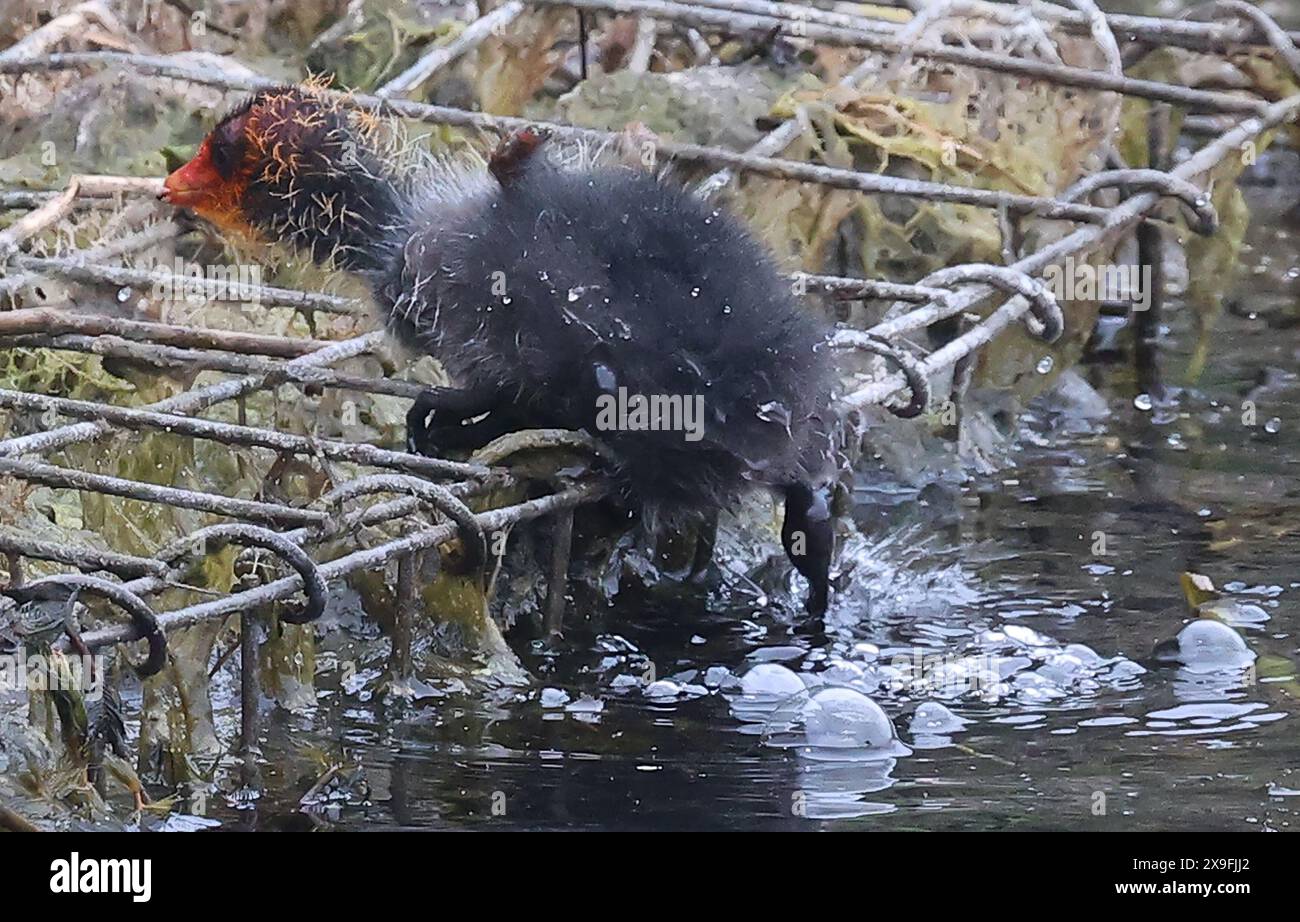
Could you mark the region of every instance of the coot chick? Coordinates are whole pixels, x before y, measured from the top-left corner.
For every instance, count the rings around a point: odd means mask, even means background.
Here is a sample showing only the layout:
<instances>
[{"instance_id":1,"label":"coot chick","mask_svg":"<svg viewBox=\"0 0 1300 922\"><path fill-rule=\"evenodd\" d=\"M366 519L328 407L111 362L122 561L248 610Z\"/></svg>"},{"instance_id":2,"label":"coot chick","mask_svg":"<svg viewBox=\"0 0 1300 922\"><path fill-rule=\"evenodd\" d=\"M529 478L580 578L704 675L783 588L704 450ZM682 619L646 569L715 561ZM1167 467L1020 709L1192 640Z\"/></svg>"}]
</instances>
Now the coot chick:
<instances>
[{"instance_id":1,"label":"coot chick","mask_svg":"<svg viewBox=\"0 0 1300 922\"><path fill-rule=\"evenodd\" d=\"M653 522L711 515L734 504L752 483L784 494L783 543L793 564L810 582L809 611L825 611L832 546L832 378L822 326L800 308L769 254L727 213L643 172L620 166L561 166L545 153L546 135L527 129L505 139L486 168L435 161L412 166L386 142L382 121L372 112L312 86L261 90L219 122L190 162L167 177L163 199L259 240L284 242L315 260L363 275L399 339L438 358L458 387L431 389L408 416L410 444L420 452L479 447L504 432L533 427L584 428L609 446L617 458L614 478L624 499Z\"/></svg>"}]
</instances>

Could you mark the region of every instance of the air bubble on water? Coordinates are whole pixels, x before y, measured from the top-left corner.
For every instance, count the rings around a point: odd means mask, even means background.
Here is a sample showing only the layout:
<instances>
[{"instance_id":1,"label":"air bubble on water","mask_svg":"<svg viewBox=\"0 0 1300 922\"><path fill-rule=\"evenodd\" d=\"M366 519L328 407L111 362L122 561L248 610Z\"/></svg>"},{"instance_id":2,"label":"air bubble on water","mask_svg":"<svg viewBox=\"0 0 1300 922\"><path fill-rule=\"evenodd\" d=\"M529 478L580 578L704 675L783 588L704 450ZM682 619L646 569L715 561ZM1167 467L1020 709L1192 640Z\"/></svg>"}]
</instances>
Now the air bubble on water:
<instances>
[{"instance_id":1,"label":"air bubble on water","mask_svg":"<svg viewBox=\"0 0 1300 922\"><path fill-rule=\"evenodd\" d=\"M1238 721L1257 711L1264 710L1268 706L1261 702L1234 703L1210 701L1195 701L1189 703L1152 711L1147 714L1148 725L1166 728L1173 727L1179 722L1185 722L1194 726L1207 727L1221 724L1226 721ZM1266 715L1254 715L1258 718Z\"/></svg>"},{"instance_id":2,"label":"air bubble on water","mask_svg":"<svg viewBox=\"0 0 1300 922\"><path fill-rule=\"evenodd\" d=\"M674 698L681 694L681 687L677 683L670 680L659 680L650 684L644 689L643 694L649 698Z\"/></svg>"},{"instance_id":3,"label":"air bubble on water","mask_svg":"<svg viewBox=\"0 0 1300 922\"><path fill-rule=\"evenodd\" d=\"M1089 647L1082 644L1073 643L1065 646L1063 652L1076 658L1092 668L1100 667L1105 661L1098 653Z\"/></svg>"},{"instance_id":4,"label":"air bubble on water","mask_svg":"<svg viewBox=\"0 0 1300 922\"><path fill-rule=\"evenodd\" d=\"M540 696L540 703L543 708L560 708L569 703L570 697L568 693L562 689L552 687L542 688Z\"/></svg>"},{"instance_id":5,"label":"air bubble on water","mask_svg":"<svg viewBox=\"0 0 1300 922\"><path fill-rule=\"evenodd\" d=\"M1091 671L1083 661L1079 658L1067 653L1059 653L1051 656L1037 669L1037 675L1062 687L1070 687L1082 679L1090 677Z\"/></svg>"},{"instance_id":6,"label":"air bubble on water","mask_svg":"<svg viewBox=\"0 0 1300 922\"><path fill-rule=\"evenodd\" d=\"M687 683L679 683L670 679L663 679L650 684L643 691L644 697L660 701L673 701L706 696L710 691L705 687L697 684Z\"/></svg>"},{"instance_id":7,"label":"air bubble on water","mask_svg":"<svg viewBox=\"0 0 1300 922\"><path fill-rule=\"evenodd\" d=\"M1036 371L1040 374L1046 375L1051 372L1054 366L1054 361L1053 357L1049 355L1041 359L1036 366Z\"/></svg>"},{"instance_id":8,"label":"air bubble on water","mask_svg":"<svg viewBox=\"0 0 1300 922\"><path fill-rule=\"evenodd\" d=\"M589 722L594 722L604 710L604 701L584 694L578 699L564 706L566 713L572 714L577 719Z\"/></svg>"},{"instance_id":9,"label":"air bubble on water","mask_svg":"<svg viewBox=\"0 0 1300 922\"><path fill-rule=\"evenodd\" d=\"M157 830L161 832L190 832L222 826L221 821L197 815L171 813Z\"/></svg>"},{"instance_id":10,"label":"air bubble on water","mask_svg":"<svg viewBox=\"0 0 1300 922\"><path fill-rule=\"evenodd\" d=\"M892 722L878 704L864 694L848 688L826 688L813 695L801 708L800 715L803 725L803 746L810 747L801 751L804 756L812 759L847 758L854 760L875 760L910 754L911 750L899 741Z\"/></svg>"},{"instance_id":11,"label":"air bubble on water","mask_svg":"<svg viewBox=\"0 0 1300 922\"><path fill-rule=\"evenodd\" d=\"M962 731L968 722L954 713L942 703L931 701L925 701L918 705L913 714L908 729L912 737L946 735Z\"/></svg>"},{"instance_id":12,"label":"air bubble on water","mask_svg":"<svg viewBox=\"0 0 1300 922\"><path fill-rule=\"evenodd\" d=\"M1051 645L1052 641L1044 635L1030 628L1020 625L1008 625L1003 628L1003 633L1018 645L1033 647L1043 647Z\"/></svg>"},{"instance_id":13,"label":"air bubble on water","mask_svg":"<svg viewBox=\"0 0 1300 922\"><path fill-rule=\"evenodd\" d=\"M1029 668L1033 665L1033 660L1024 656L1000 656L993 659L992 664L997 673L999 678L1004 679L1010 678L1017 673Z\"/></svg>"},{"instance_id":14,"label":"air bubble on water","mask_svg":"<svg viewBox=\"0 0 1300 922\"><path fill-rule=\"evenodd\" d=\"M1156 658L1166 662L1176 662L1192 672L1211 672L1241 669L1254 662L1255 656L1239 633L1223 622L1211 619L1198 619L1191 622L1181 630L1175 641L1161 644L1156 648Z\"/></svg>"},{"instance_id":15,"label":"air bubble on water","mask_svg":"<svg viewBox=\"0 0 1300 922\"><path fill-rule=\"evenodd\" d=\"M706 687L713 688L718 688L723 686L732 684L735 680L730 670L722 666L712 666L705 671L703 678L703 682Z\"/></svg>"},{"instance_id":16,"label":"air bubble on water","mask_svg":"<svg viewBox=\"0 0 1300 922\"><path fill-rule=\"evenodd\" d=\"M1234 602L1215 606L1215 611L1227 623L1232 626L1257 626L1267 623L1271 617L1266 610L1259 606L1250 603Z\"/></svg>"},{"instance_id":17,"label":"air bubble on water","mask_svg":"<svg viewBox=\"0 0 1300 922\"><path fill-rule=\"evenodd\" d=\"M116 298L119 303L124 303L129 300L133 293L133 290L129 287L122 287L117 293Z\"/></svg>"},{"instance_id":18,"label":"air bubble on water","mask_svg":"<svg viewBox=\"0 0 1300 922\"><path fill-rule=\"evenodd\" d=\"M879 657L880 651L878 646L872 643L860 642L855 644L852 651L855 656L862 660L870 662L875 660Z\"/></svg>"},{"instance_id":19,"label":"air bubble on water","mask_svg":"<svg viewBox=\"0 0 1300 922\"><path fill-rule=\"evenodd\" d=\"M864 673L862 669L853 663L846 660L835 658L826 669L819 674L819 678L827 685L836 686L861 687L864 680Z\"/></svg>"},{"instance_id":20,"label":"air bubble on water","mask_svg":"<svg viewBox=\"0 0 1300 922\"><path fill-rule=\"evenodd\" d=\"M741 679L741 691L744 696L751 698L781 699L804 691L803 682L796 673L784 666L774 663L761 663L748 671Z\"/></svg>"},{"instance_id":21,"label":"air bubble on water","mask_svg":"<svg viewBox=\"0 0 1300 922\"><path fill-rule=\"evenodd\" d=\"M909 681L908 674L901 669L897 667L883 663L870 663L863 668L862 687L874 689L899 689L905 687Z\"/></svg>"},{"instance_id":22,"label":"air bubble on water","mask_svg":"<svg viewBox=\"0 0 1300 922\"><path fill-rule=\"evenodd\" d=\"M1198 607L1198 613L1202 620L1215 619L1233 628L1242 627L1257 627L1267 623L1271 618L1270 614L1261 606L1238 599L1229 597L1206 602ZM1224 590L1233 591L1225 585Z\"/></svg>"},{"instance_id":23,"label":"air bubble on water","mask_svg":"<svg viewBox=\"0 0 1300 922\"><path fill-rule=\"evenodd\" d=\"M1149 411L1154 407L1154 402L1149 394L1143 393L1134 398L1133 405L1139 410L1144 411Z\"/></svg>"},{"instance_id":24,"label":"air bubble on water","mask_svg":"<svg viewBox=\"0 0 1300 922\"><path fill-rule=\"evenodd\" d=\"M1024 672L1018 674L1012 679L1011 684L1014 693L1021 702L1030 704L1054 701L1066 697L1067 692L1056 683L1034 672ZM1025 723L1038 719L1040 715L1023 715Z\"/></svg>"}]
</instances>

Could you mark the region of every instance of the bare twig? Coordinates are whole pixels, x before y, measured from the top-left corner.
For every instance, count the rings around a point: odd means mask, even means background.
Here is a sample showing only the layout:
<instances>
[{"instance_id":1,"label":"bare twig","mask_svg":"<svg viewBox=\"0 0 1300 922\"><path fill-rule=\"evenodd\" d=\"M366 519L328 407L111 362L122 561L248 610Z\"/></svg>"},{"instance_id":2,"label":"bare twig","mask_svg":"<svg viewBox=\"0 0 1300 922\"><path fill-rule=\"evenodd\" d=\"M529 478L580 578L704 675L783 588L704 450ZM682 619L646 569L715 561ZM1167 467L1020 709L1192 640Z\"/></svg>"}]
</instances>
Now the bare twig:
<instances>
[{"instance_id":1,"label":"bare twig","mask_svg":"<svg viewBox=\"0 0 1300 922\"><path fill-rule=\"evenodd\" d=\"M443 46L433 48L403 72L375 91L377 97L384 98L405 96L417 89L438 71L453 61L477 47L490 37L499 34L524 12L525 6L521 0L511 0L469 24L454 40Z\"/></svg>"}]
</instances>

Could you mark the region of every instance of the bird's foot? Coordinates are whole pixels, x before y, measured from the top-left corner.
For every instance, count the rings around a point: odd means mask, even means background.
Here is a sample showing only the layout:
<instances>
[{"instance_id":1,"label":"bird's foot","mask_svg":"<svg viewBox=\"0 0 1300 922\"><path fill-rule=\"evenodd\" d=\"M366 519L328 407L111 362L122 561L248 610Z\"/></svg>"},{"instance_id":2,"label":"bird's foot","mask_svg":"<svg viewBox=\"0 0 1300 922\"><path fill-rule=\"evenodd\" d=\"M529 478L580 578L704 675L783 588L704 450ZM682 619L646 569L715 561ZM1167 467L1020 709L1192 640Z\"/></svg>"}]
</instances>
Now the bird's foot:
<instances>
[{"instance_id":1,"label":"bird's foot","mask_svg":"<svg viewBox=\"0 0 1300 922\"><path fill-rule=\"evenodd\" d=\"M793 565L810 583L810 591L805 608L813 616L823 616L829 604L830 579L829 572L834 550L834 516L832 510L831 486L815 487L801 483L787 487L782 537L783 545Z\"/></svg>"}]
</instances>

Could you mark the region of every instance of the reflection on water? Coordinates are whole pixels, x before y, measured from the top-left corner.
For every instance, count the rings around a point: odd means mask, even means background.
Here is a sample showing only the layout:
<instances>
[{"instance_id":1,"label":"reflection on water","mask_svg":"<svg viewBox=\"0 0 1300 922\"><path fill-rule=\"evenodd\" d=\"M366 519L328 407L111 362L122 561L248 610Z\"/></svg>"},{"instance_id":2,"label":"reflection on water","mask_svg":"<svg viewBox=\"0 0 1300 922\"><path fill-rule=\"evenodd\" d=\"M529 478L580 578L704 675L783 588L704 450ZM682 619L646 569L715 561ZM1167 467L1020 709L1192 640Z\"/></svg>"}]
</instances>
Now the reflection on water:
<instances>
[{"instance_id":1,"label":"reflection on water","mask_svg":"<svg viewBox=\"0 0 1300 922\"><path fill-rule=\"evenodd\" d=\"M1177 388L1168 407L1137 401L1127 369L1109 365L1084 372L1111 403L1105 420L1046 399L1026 417L1016 467L962 487L905 494L864 482L856 517L865 534L849 551L858 568L829 618L831 640L809 640L799 618L760 597L644 601L574 620L560 649L524 651L535 685L486 696L443 684L405 710L390 712L358 691L362 683L323 689L316 714L269 718L267 793L254 811L222 818L271 828L301 822L298 800L318 779L307 749L344 750L356 763L313 795L322 817L336 827L908 828L1294 829L1300 758L1295 728L1300 584L1300 451L1297 378L1300 260L1288 229L1299 194L1272 189L1260 202L1242 287L1217 323L1210 365L1196 383L1183 376L1195 343L1187 310L1171 309L1167 377ZM1178 579L1185 570L1206 574L1222 591L1193 622ZM1256 425L1243 424L1240 404L1247 395L1259 406Z\"/></svg>"}]
</instances>

